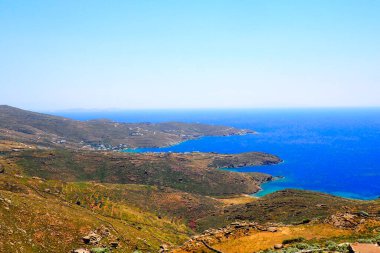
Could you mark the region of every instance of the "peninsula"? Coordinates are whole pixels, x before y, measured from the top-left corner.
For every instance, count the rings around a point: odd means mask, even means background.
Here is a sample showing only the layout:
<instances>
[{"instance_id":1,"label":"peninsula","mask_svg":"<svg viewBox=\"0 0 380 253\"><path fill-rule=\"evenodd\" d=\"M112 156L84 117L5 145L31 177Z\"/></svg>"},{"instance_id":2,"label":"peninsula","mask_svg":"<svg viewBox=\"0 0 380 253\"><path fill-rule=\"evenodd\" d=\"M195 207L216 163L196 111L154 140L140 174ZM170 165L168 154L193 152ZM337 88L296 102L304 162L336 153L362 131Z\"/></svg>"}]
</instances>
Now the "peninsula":
<instances>
[{"instance_id":1,"label":"peninsula","mask_svg":"<svg viewBox=\"0 0 380 253\"><path fill-rule=\"evenodd\" d=\"M74 120L62 117L32 112L5 105L0 105L0 139L9 140L49 147L94 149L101 150L118 150L127 148L156 147L161 147L173 145L188 140L199 138L205 136L224 136L251 134L255 131L244 129L238 129L231 127L191 123L170 122L162 123L126 123L116 122L105 119L82 121Z\"/></svg>"}]
</instances>

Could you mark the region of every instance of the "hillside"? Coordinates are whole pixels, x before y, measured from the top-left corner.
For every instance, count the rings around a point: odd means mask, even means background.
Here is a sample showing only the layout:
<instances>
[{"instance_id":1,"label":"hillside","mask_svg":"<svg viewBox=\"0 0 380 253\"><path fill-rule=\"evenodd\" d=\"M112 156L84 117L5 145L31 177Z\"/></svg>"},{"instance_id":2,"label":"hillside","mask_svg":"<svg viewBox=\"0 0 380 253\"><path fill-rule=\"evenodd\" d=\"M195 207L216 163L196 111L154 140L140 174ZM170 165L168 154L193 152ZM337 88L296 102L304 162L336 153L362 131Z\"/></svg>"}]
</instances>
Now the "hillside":
<instances>
[{"instance_id":1,"label":"hillside","mask_svg":"<svg viewBox=\"0 0 380 253\"><path fill-rule=\"evenodd\" d=\"M240 193L257 189L261 181L270 179L269 175L248 174L228 172L216 168L223 165L239 166L245 163L252 165L274 163L280 161L277 157L255 153L228 155L205 153L175 154L138 154L111 152L67 150L42 150L21 143L5 141L0 143L0 252L10 252L16 247L20 252L67 252L76 248L86 248L98 252L169 252L212 252L206 245L222 252L251 252L273 248L273 244L301 237L310 245L324 245L327 241L342 242L375 237L380 229L380 201L355 201L320 193L294 190L284 190L257 199ZM267 231L275 225L277 232ZM86 242L87 238L94 238L95 242ZM296 241L290 247L295 247Z\"/></svg>"},{"instance_id":2,"label":"hillside","mask_svg":"<svg viewBox=\"0 0 380 253\"><path fill-rule=\"evenodd\" d=\"M337 246L341 243L352 242L380 242L380 200L368 201L351 200L321 193L297 190L282 190L243 204L227 205L220 214L201 218L197 221L198 229L205 231L187 241L184 245L174 251L175 253L202 252L210 252L247 253L260 251L285 253L290 252L302 252L302 250L310 250L306 252L348 252L347 245ZM278 248L275 252L274 248L275 244Z\"/></svg>"},{"instance_id":3,"label":"hillside","mask_svg":"<svg viewBox=\"0 0 380 253\"><path fill-rule=\"evenodd\" d=\"M112 243L117 242L117 248L112 252L130 252L137 250L157 252L161 244L177 245L183 242L193 233L189 227L187 217L195 219L215 210L218 205L217 201L203 197L169 189L161 189L138 185L110 185L87 183L67 183L60 181L48 181L41 179L7 174L0 174L0 223L1 227L0 252L68 252L73 249L83 247L91 248L102 247L112 247ZM82 238L93 232L101 237L98 243L85 244Z\"/></svg>"},{"instance_id":4,"label":"hillside","mask_svg":"<svg viewBox=\"0 0 380 253\"><path fill-rule=\"evenodd\" d=\"M4 105L0 105L0 139L16 141L32 144L36 144L44 146L75 147L80 147L103 149L114 149L144 147L159 147L172 145L187 140L198 138L204 136L213 136L236 135L254 133L250 130L242 130L229 127L200 124L192 124L175 122L157 123L121 123L108 120L101 120L79 121L61 117L27 111Z\"/></svg>"},{"instance_id":5,"label":"hillside","mask_svg":"<svg viewBox=\"0 0 380 253\"><path fill-rule=\"evenodd\" d=\"M364 211L377 217L380 217L380 201L362 201L342 198L318 192L289 189L275 192L248 203L233 205L225 208L224 213L217 217L212 217L199 221L199 225L204 228L214 227L212 226L221 227L232 221L244 221L264 223L300 224L315 219L322 220L335 213L340 212L355 212Z\"/></svg>"},{"instance_id":6,"label":"hillside","mask_svg":"<svg viewBox=\"0 0 380 253\"><path fill-rule=\"evenodd\" d=\"M41 178L24 176L18 166L1 159L0 163L6 171L0 174L0 213L1 229L0 252L10 252L16 247L24 252L67 252L76 248L111 248L116 242L117 248L113 248L112 252L157 252L160 247L172 249L176 252L210 252L203 243L218 249L222 252L253 252L268 248L272 248L274 244L300 237L311 245L322 244L332 240L336 242L356 241L360 238L373 238L380 227L379 217L380 203L375 201L353 201L317 193L298 191L285 191L273 194L260 199L252 199L245 204L224 204L225 199L217 199L167 188L132 184L109 184L89 182L66 182L59 180L46 180ZM99 235L99 244L85 244L82 238L92 233ZM360 212L369 213L370 217L359 216ZM317 217L305 223L305 217ZM239 210L244 207L243 215L239 217ZM205 231L199 235L195 235L195 230L200 232ZM304 207L309 206L311 213ZM297 204L291 205L293 199Z\"/></svg>"},{"instance_id":7,"label":"hillside","mask_svg":"<svg viewBox=\"0 0 380 253\"><path fill-rule=\"evenodd\" d=\"M232 165L230 159L234 156L236 165L242 164L239 159L243 159L244 163L252 165L275 164L281 161L277 156L260 153L250 153L234 155L224 155L209 153L173 154L165 154L149 153L145 154L113 152L85 151L61 150L31 150L4 152L4 159L19 166L28 176L36 176L51 179L69 181L92 181L121 184L140 184L170 187L184 191L206 195L219 195L246 194L256 192L260 189L259 185L263 182L270 180L272 176L258 173L236 173L217 169L214 165L216 160L219 163L225 159Z\"/></svg>"}]
</instances>

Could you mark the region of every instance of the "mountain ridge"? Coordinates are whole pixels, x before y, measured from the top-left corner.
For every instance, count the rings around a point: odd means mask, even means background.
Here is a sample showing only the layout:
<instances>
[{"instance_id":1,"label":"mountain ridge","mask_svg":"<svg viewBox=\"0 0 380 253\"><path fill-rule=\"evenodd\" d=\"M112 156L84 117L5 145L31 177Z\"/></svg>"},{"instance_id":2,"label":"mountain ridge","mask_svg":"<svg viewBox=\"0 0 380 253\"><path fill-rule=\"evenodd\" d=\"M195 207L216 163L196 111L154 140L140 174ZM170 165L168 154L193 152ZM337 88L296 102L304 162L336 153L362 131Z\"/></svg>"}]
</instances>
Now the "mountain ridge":
<instances>
[{"instance_id":1,"label":"mountain ridge","mask_svg":"<svg viewBox=\"0 0 380 253\"><path fill-rule=\"evenodd\" d=\"M251 130L215 125L211 125L195 123L166 122L160 123L129 123L117 122L106 119L101 119L82 121L46 114L28 111L6 105L0 105L0 139L17 141L45 146L81 148L94 149L114 149L170 146L188 140L199 138L205 136L221 136L251 134L256 132Z\"/></svg>"}]
</instances>

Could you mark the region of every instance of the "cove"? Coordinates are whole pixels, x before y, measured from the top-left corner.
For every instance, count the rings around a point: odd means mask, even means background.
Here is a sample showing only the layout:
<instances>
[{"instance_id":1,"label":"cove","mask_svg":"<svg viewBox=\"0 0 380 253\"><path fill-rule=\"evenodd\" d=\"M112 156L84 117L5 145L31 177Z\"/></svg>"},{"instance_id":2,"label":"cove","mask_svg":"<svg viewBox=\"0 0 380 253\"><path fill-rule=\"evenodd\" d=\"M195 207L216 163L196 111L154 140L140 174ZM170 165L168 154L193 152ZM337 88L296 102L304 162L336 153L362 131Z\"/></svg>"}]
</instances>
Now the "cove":
<instances>
[{"instance_id":1,"label":"cove","mask_svg":"<svg viewBox=\"0 0 380 253\"><path fill-rule=\"evenodd\" d=\"M202 152L235 153L259 151L277 155L285 162L278 165L240 168L233 170L239 172L248 172L252 171L266 173L276 176L284 176L284 179L273 181L263 185L263 190L256 195L261 196L280 189L292 188L317 191L355 199L374 199L380 197L380 108L359 108L339 109L329 108L327 109L304 109L220 110L152 111L126 112L121 112L109 114L103 113L88 115L76 115L78 119L105 118L123 122L140 122L145 121L156 122L171 121L194 122L222 125L249 129L259 132L254 135L219 137L205 137L200 139L187 141L171 147L138 149L133 152L187 152L198 151Z\"/></svg>"}]
</instances>

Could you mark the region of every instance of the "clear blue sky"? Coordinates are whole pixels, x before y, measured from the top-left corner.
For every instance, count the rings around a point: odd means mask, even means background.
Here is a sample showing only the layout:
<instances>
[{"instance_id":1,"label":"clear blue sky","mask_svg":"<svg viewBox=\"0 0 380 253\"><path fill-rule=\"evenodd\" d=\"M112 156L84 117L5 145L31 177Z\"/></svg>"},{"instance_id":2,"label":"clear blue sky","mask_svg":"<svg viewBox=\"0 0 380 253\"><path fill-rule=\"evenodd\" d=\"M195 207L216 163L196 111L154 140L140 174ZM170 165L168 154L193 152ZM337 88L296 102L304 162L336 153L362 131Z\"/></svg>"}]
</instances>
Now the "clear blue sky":
<instances>
[{"instance_id":1,"label":"clear blue sky","mask_svg":"<svg viewBox=\"0 0 380 253\"><path fill-rule=\"evenodd\" d=\"M0 103L36 110L57 110L75 108L119 108L123 109L146 108L219 108L282 107L380 106L380 1L376 0L214 0L86 0L0 0Z\"/></svg>"}]
</instances>

